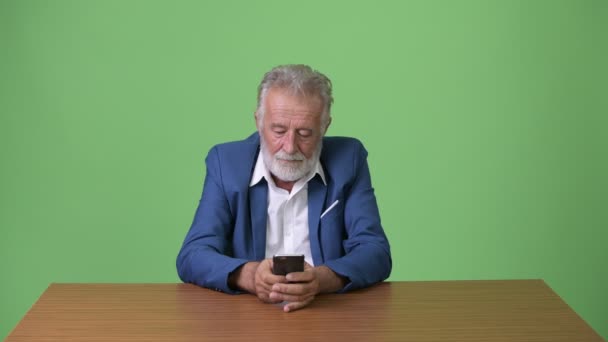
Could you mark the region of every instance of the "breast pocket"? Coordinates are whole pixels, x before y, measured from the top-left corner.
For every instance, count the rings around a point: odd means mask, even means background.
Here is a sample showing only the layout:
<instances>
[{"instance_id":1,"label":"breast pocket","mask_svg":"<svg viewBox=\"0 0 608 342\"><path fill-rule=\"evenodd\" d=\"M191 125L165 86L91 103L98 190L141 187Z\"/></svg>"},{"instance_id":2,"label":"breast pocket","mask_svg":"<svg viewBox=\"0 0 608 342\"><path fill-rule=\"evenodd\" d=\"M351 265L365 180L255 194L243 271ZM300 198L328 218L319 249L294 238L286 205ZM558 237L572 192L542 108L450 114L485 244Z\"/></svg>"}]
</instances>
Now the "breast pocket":
<instances>
[{"instance_id":1,"label":"breast pocket","mask_svg":"<svg viewBox=\"0 0 608 342\"><path fill-rule=\"evenodd\" d=\"M322 213L320 218L321 222L328 221L332 220L335 216L343 215L343 211L344 209L342 201L337 201L333 203Z\"/></svg>"},{"instance_id":2,"label":"breast pocket","mask_svg":"<svg viewBox=\"0 0 608 342\"><path fill-rule=\"evenodd\" d=\"M320 229L319 231L320 243L322 250L322 254L325 260L332 260L338 258L344 254L343 243L346 238L344 222L344 207L343 203L338 203L320 219Z\"/></svg>"}]
</instances>

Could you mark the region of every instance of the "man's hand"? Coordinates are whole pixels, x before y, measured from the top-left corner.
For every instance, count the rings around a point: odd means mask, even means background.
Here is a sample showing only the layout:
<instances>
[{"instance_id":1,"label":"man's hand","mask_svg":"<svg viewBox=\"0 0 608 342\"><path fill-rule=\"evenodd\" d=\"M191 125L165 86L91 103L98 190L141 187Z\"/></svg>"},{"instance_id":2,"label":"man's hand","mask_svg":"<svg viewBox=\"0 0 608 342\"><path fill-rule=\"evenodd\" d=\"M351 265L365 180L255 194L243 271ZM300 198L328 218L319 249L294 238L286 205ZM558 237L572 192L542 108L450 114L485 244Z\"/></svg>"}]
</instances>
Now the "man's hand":
<instances>
[{"instance_id":1,"label":"man's hand","mask_svg":"<svg viewBox=\"0 0 608 342\"><path fill-rule=\"evenodd\" d=\"M279 299L271 298L270 295L272 291L273 286L278 283L286 283L287 281L285 276L274 275L272 272L272 265L273 267L272 259L266 259L260 262L255 273L254 277L254 281L255 293L260 300L269 303L278 303L283 300Z\"/></svg>"},{"instance_id":2,"label":"man's hand","mask_svg":"<svg viewBox=\"0 0 608 342\"><path fill-rule=\"evenodd\" d=\"M305 268L303 272L296 272L290 273L284 278L291 283L277 282L271 288L269 298L278 302L283 301L290 302L283 307L285 312L293 311L304 307L311 303L318 293L334 292L342 288L346 283L346 279L339 276L326 266L314 267L305 262Z\"/></svg>"},{"instance_id":3,"label":"man's hand","mask_svg":"<svg viewBox=\"0 0 608 342\"><path fill-rule=\"evenodd\" d=\"M271 271L272 267L272 259L266 259L260 262L247 262L232 273L229 278L229 286L234 289L242 290L256 295L261 300L268 303L277 303L282 301L268 298L272 287L276 282L287 282L284 276L279 276L273 275Z\"/></svg>"}]
</instances>

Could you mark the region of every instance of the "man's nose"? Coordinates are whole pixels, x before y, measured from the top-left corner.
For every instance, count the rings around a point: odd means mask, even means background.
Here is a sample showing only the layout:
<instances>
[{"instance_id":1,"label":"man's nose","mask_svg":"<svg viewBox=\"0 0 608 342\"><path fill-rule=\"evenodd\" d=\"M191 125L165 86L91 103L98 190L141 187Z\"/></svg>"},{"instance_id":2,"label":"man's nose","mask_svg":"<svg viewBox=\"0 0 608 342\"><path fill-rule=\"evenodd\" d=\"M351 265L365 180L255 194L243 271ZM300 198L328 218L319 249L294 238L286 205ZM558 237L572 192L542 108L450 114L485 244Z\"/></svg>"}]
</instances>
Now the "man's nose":
<instances>
[{"instance_id":1,"label":"man's nose","mask_svg":"<svg viewBox=\"0 0 608 342\"><path fill-rule=\"evenodd\" d=\"M297 150L296 143L295 139L296 139L295 135L293 132L289 132L284 136L283 149L286 153L291 154L295 153Z\"/></svg>"}]
</instances>

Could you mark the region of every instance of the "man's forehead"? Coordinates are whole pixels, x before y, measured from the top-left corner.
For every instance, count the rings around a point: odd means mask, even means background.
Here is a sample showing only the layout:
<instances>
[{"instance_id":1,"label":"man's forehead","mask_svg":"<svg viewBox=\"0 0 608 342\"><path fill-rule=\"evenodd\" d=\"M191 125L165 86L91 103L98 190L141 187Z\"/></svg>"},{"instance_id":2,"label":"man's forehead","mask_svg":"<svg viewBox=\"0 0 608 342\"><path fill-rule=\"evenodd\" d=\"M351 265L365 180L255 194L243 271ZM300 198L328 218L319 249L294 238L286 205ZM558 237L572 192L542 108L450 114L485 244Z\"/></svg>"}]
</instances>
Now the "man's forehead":
<instances>
[{"instance_id":1,"label":"man's forehead","mask_svg":"<svg viewBox=\"0 0 608 342\"><path fill-rule=\"evenodd\" d=\"M296 92L292 90L283 88L270 88L266 96L266 102L270 102L274 104L288 104L295 105L320 106L322 105L322 100L320 94L311 94Z\"/></svg>"},{"instance_id":2,"label":"man's forehead","mask_svg":"<svg viewBox=\"0 0 608 342\"><path fill-rule=\"evenodd\" d=\"M319 98L293 95L283 92L271 92L266 98L266 112L275 117L275 116L288 118L290 117L303 119L320 117L323 109Z\"/></svg>"},{"instance_id":3,"label":"man's forehead","mask_svg":"<svg viewBox=\"0 0 608 342\"><path fill-rule=\"evenodd\" d=\"M276 113L270 114L271 115L267 115L265 120L270 128L284 128L289 127L299 129L299 128L316 129L320 129L321 125L321 116L312 114L298 114L294 113L286 114Z\"/></svg>"}]
</instances>

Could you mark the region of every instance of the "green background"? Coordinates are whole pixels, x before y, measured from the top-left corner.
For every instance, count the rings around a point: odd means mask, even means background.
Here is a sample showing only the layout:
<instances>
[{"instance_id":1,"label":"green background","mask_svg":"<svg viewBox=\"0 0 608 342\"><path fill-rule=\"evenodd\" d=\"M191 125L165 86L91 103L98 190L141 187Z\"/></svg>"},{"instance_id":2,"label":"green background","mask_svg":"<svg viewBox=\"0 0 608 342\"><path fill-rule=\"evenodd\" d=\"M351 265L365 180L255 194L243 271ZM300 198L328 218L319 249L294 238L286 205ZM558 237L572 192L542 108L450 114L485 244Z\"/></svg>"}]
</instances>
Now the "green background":
<instances>
[{"instance_id":1,"label":"green background","mask_svg":"<svg viewBox=\"0 0 608 342\"><path fill-rule=\"evenodd\" d=\"M216 143L244 138L253 131L256 88L264 72L277 64L307 63L327 74L334 82L336 100L329 134L360 137L369 151L369 162L384 225L392 246L394 267L390 280L506 279L542 278L601 335L608 338L608 141L607 64L608 2L604 1L207 1L0 1L0 338L6 336L51 282L177 282L174 260L192 219L200 195L206 151Z\"/></svg>"}]
</instances>

